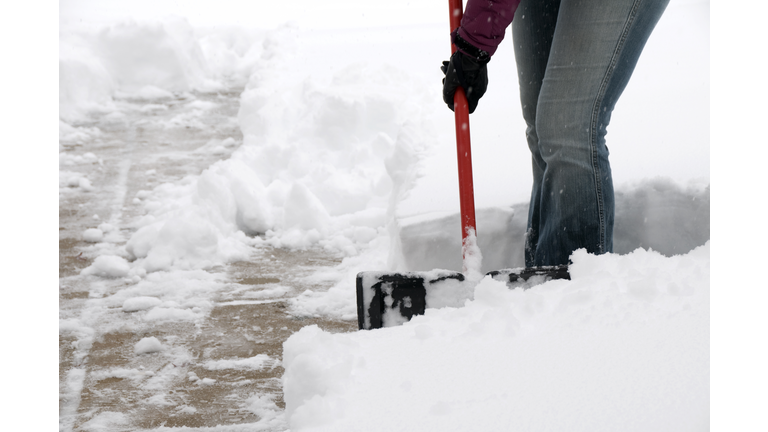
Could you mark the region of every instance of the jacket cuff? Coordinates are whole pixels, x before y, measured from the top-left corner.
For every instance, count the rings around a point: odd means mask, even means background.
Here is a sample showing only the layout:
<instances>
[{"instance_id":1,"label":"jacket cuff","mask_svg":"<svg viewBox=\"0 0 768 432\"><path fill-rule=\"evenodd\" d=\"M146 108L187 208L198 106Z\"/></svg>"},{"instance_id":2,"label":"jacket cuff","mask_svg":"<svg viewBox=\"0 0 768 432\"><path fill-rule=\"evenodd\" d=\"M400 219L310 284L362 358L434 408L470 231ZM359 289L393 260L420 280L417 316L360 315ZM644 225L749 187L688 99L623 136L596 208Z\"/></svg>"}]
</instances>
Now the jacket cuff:
<instances>
[{"instance_id":1,"label":"jacket cuff","mask_svg":"<svg viewBox=\"0 0 768 432\"><path fill-rule=\"evenodd\" d=\"M459 33L460 27L451 33L451 37L452 43L456 46L459 51L476 59L481 64L486 64L491 60L491 55L489 52L477 47L460 36Z\"/></svg>"}]
</instances>

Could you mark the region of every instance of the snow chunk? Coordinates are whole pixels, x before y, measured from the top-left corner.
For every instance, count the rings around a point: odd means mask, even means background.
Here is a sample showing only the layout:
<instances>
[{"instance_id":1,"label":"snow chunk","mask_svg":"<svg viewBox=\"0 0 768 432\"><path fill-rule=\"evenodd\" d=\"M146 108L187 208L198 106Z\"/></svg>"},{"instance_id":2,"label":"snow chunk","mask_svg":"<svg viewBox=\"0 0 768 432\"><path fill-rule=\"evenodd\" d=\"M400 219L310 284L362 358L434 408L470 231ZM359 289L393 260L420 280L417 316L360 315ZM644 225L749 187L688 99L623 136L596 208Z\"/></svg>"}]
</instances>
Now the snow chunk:
<instances>
[{"instance_id":1,"label":"snow chunk","mask_svg":"<svg viewBox=\"0 0 768 432\"><path fill-rule=\"evenodd\" d=\"M103 231L99 229L93 228L89 228L91 229L86 229L83 233L83 240L87 242L97 243L103 240Z\"/></svg>"},{"instance_id":2,"label":"snow chunk","mask_svg":"<svg viewBox=\"0 0 768 432\"><path fill-rule=\"evenodd\" d=\"M127 276L130 270L130 265L124 258L112 255L103 255L98 257L94 260L93 264L81 271L80 275L93 275L102 277L115 278L123 277Z\"/></svg>"},{"instance_id":3,"label":"snow chunk","mask_svg":"<svg viewBox=\"0 0 768 432\"><path fill-rule=\"evenodd\" d=\"M212 360L205 363L204 367L209 370L240 369L260 370L269 367L274 368L279 362L264 354L260 354L254 357L242 359L218 360Z\"/></svg>"},{"instance_id":4,"label":"snow chunk","mask_svg":"<svg viewBox=\"0 0 768 432\"><path fill-rule=\"evenodd\" d=\"M176 403L168 400L166 394L158 394L144 400L143 402L147 404L159 406L175 406Z\"/></svg>"},{"instance_id":5,"label":"snow chunk","mask_svg":"<svg viewBox=\"0 0 768 432\"><path fill-rule=\"evenodd\" d=\"M64 334L71 333L87 337L94 333L93 329L85 325L78 319L59 319L59 333Z\"/></svg>"},{"instance_id":6,"label":"snow chunk","mask_svg":"<svg viewBox=\"0 0 768 432\"><path fill-rule=\"evenodd\" d=\"M94 190L94 189L91 183L87 178L83 177L82 177L78 179L78 185L82 190L86 192L90 192Z\"/></svg>"},{"instance_id":7,"label":"snow chunk","mask_svg":"<svg viewBox=\"0 0 768 432\"><path fill-rule=\"evenodd\" d=\"M98 228L100 230L104 233L108 233L113 231L117 228L113 225L106 222L99 225Z\"/></svg>"},{"instance_id":8,"label":"snow chunk","mask_svg":"<svg viewBox=\"0 0 768 432\"><path fill-rule=\"evenodd\" d=\"M134 348L134 352L138 355L142 354L158 352L162 351L164 347L160 341L155 337L148 337L142 339L137 343Z\"/></svg>"},{"instance_id":9,"label":"snow chunk","mask_svg":"<svg viewBox=\"0 0 768 432\"><path fill-rule=\"evenodd\" d=\"M142 296L128 299L123 303L122 308L124 312L133 312L150 309L161 304L161 300L155 297L148 297Z\"/></svg>"}]
</instances>

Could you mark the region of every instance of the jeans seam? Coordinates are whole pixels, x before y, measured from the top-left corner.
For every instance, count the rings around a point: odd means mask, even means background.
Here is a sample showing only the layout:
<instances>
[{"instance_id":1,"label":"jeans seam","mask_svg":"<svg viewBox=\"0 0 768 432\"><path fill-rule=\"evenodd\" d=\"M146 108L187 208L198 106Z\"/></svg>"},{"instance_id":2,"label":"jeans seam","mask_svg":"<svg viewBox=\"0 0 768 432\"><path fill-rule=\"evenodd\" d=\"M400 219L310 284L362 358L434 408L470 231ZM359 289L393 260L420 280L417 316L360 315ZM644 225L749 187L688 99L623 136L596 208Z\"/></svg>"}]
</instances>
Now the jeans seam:
<instances>
[{"instance_id":1,"label":"jeans seam","mask_svg":"<svg viewBox=\"0 0 768 432\"><path fill-rule=\"evenodd\" d=\"M615 70L620 54L624 47L627 36L636 16L641 0L636 0L633 3L616 47L613 53L607 70L603 79L594 104L590 128L590 135L589 140L592 152L592 157L593 169L595 173L595 186L598 209L598 214L600 226L599 229L600 236L598 248L598 253L604 253L606 250L606 230L605 211L603 201L603 197L601 173L596 139L597 137L597 124L600 114L600 108L603 102L607 88Z\"/></svg>"}]
</instances>

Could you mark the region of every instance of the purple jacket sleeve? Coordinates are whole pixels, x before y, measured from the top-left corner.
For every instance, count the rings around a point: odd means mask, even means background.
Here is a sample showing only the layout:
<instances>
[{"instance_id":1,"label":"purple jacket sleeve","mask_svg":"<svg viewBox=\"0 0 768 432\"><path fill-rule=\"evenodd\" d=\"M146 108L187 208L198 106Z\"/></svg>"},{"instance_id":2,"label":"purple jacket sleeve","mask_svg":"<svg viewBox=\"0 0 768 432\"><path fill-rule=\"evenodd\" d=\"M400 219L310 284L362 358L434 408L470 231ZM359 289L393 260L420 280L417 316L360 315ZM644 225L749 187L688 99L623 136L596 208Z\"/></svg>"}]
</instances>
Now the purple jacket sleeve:
<instances>
[{"instance_id":1,"label":"purple jacket sleeve","mask_svg":"<svg viewBox=\"0 0 768 432\"><path fill-rule=\"evenodd\" d=\"M504 37L506 29L511 23L520 0L468 0L459 30L459 36L469 42L476 47L493 55Z\"/></svg>"}]
</instances>

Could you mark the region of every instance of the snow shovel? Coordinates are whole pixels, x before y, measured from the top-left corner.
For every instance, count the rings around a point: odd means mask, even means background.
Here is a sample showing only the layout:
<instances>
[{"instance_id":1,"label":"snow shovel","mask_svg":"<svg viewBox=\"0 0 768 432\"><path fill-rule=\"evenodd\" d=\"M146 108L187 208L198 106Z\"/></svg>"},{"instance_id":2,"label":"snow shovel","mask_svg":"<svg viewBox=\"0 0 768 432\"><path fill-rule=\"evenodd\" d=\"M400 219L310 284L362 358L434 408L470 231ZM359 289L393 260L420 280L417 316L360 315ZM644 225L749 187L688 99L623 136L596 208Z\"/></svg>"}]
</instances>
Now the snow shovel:
<instances>
[{"instance_id":1,"label":"snow shovel","mask_svg":"<svg viewBox=\"0 0 768 432\"><path fill-rule=\"evenodd\" d=\"M476 245L475 214L471 154L469 120L469 108L464 89L458 86L454 98L455 130L456 131L461 222L462 234L463 273L446 270L435 270L427 272L407 272L395 273L367 271L358 274L356 280L358 322L360 330L396 326L408 321L414 316L424 314L427 306L427 293L441 285L461 283L465 281L465 274L474 263L471 256ZM489 275L512 286L517 282L529 280L532 276L542 276L548 279L570 279L566 266L554 266L529 269L509 269L490 272ZM449 0L450 31L457 29L460 25L463 14L463 0ZM457 50L456 45L451 44L452 54Z\"/></svg>"}]
</instances>

